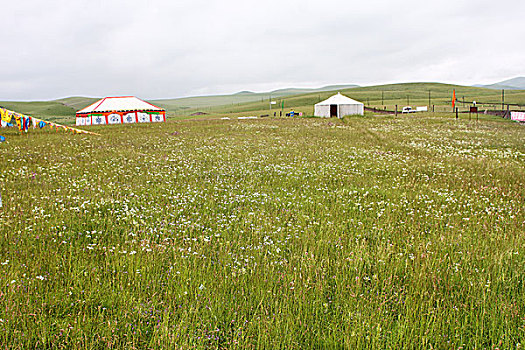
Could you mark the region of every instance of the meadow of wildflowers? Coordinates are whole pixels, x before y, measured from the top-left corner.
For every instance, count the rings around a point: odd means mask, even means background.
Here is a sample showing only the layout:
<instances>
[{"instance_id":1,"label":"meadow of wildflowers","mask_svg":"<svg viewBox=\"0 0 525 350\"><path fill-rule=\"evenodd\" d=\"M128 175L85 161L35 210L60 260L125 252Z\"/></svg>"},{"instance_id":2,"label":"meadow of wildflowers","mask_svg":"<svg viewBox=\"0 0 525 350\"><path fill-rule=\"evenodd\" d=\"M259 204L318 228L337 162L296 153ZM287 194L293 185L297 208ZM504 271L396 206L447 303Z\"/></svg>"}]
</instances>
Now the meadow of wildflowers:
<instances>
[{"instance_id":1,"label":"meadow of wildflowers","mask_svg":"<svg viewBox=\"0 0 525 350\"><path fill-rule=\"evenodd\" d=\"M496 118L482 118L479 123L455 120L450 116L387 117L369 116L341 121L312 119L214 120L173 121L160 125L133 125L93 128L100 136L66 134L42 130L23 135L6 131L7 142L0 144L0 190L3 206L0 210L0 348L275 348L292 349L315 348L524 348L525 335L525 127Z\"/></svg>"}]
</instances>

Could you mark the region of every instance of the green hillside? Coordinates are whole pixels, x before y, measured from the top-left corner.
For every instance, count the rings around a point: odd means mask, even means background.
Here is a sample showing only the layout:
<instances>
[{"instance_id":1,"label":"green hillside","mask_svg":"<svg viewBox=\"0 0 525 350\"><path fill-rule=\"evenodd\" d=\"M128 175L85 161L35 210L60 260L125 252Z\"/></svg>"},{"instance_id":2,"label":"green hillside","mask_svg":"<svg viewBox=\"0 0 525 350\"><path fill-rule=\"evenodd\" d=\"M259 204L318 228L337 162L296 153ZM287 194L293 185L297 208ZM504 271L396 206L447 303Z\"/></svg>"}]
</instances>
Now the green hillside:
<instances>
[{"instance_id":1,"label":"green hillside","mask_svg":"<svg viewBox=\"0 0 525 350\"><path fill-rule=\"evenodd\" d=\"M235 94L225 95L202 96L168 99L164 99L152 100L151 102L164 108L169 111L183 113L189 109L193 110L201 108L206 108L230 105L241 105L247 103L262 102L267 101L270 97L275 98L281 98L294 95L312 93L348 89L357 87L357 85L330 85L318 89L294 88L281 89L270 92L256 93L248 91L243 91Z\"/></svg>"},{"instance_id":2,"label":"green hillside","mask_svg":"<svg viewBox=\"0 0 525 350\"><path fill-rule=\"evenodd\" d=\"M24 102L16 101L0 101L0 106L24 114L60 123L73 123L76 111L85 107L97 100L96 98L78 97L70 97L57 100L47 101Z\"/></svg>"},{"instance_id":3,"label":"green hillside","mask_svg":"<svg viewBox=\"0 0 525 350\"><path fill-rule=\"evenodd\" d=\"M204 108L227 105L235 104L237 105L257 101L262 101L268 98L268 95L263 95L261 94L245 92L245 93L229 95L202 96L171 99L152 100L150 102L166 109L167 111L184 113L185 110Z\"/></svg>"},{"instance_id":4,"label":"green hillside","mask_svg":"<svg viewBox=\"0 0 525 350\"><path fill-rule=\"evenodd\" d=\"M349 89L357 85L332 85L316 89L299 89L295 88L281 89L266 93L257 93L245 91L229 95L224 95L202 96L168 99L160 99L147 101L166 109L171 116L180 115L188 115L200 109L230 105L234 105L241 106L247 103L261 102L268 100L269 96L281 98L286 96L332 90L343 89ZM22 113L59 122L71 123L76 111L86 107L99 99L99 98L77 96L48 101L27 102L17 101L0 101L0 106Z\"/></svg>"},{"instance_id":5,"label":"green hillside","mask_svg":"<svg viewBox=\"0 0 525 350\"><path fill-rule=\"evenodd\" d=\"M203 96L172 99L149 100L148 101L166 109L170 118L186 118L196 113L206 116L255 115L272 115L284 105L283 111L293 109L312 116L314 104L329 97L335 93L340 92L356 100L361 101L367 106L383 109L394 110L397 106L399 111L404 106L428 106L431 111L433 104L436 112L451 112L452 91L456 89L456 96L459 101L466 101L455 104L463 111L467 111L470 101L477 101L481 110L501 109L501 91L484 88L436 83L404 83L364 87L338 86L331 86L311 91L311 89L287 89L277 90L270 93L256 93L245 91L236 94L228 95ZM35 102L0 102L1 106L26 114L66 123L72 123L76 111L89 105L97 100L96 98L80 97L70 97L53 101ZM525 90L505 91L505 103L525 105ZM270 96L275 103L270 111ZM328 91L324 89L333 89Z\"/></svg>"},{"instance_id":6,"label":"green hillside","mask_svg":"<svg viewBox=\"0 0 525 350\"><path fill-rule=\"evenodd\" d=\"M55 101L24 102L9 101L0 101L0 106L20 113L30 115L48 120L65 123L73 122L76 110L73 108L62 103Z\"/></svg>"},{"instance_id":7,"label":"green hillside","mask_svg":"<svg viewBox=\"0 0 525 350\"><path fill-rule=\"evenodd\" d=\"M525 89L525 77L517 77L510 79L506 80L496 83L488 85L475 85L478 86L493 89L499 89L499 90L503 89L516 90Z\"/></svg>"},{"instance_id":8,"label":"green hillside","mask_svg":"<svg viewBox=\"0 0 525 350\"><path fill-rule=\"evenodd\" d=\"M57 100L56 101L74 109L75 109L75 111L82 109L99 100L99 98L79 97L67 97L69 98L65 98Z\"/></svg>"},{"instance_id":9,"label":"green hillside","mask_svg":"<svg viewBox=\"0 0 525 350\"><path fill-rule=\"evenodd\" d=\"M462 111L468 110L469 106L468 102L476 100L481 110L488 109L501 108L501 92L496 90L438 83L406 83L354 88L339 91L343 94L364 103L367 107L385 108L389 110L394 110L397 104L399 111L404 106L429 106L429 94L430 96L430 111L434 104L436 112L451 112L452 91L456 89L456 98L460 101L465 100L465 104L459 102L455 104ZM212 114L271 114L280 108L284 101L284 111L294 109L309 115L313 114L313 105L333 95L337 91L329 91L315 93L303 94L274 99L277 103L270 112L268 99L239 105L209 107L203 111ZM525 104L525 90L514 90L505 92L505 103ZM190 109L184 112L190 114L196 110Z\"/></svg>"}]
</instances>

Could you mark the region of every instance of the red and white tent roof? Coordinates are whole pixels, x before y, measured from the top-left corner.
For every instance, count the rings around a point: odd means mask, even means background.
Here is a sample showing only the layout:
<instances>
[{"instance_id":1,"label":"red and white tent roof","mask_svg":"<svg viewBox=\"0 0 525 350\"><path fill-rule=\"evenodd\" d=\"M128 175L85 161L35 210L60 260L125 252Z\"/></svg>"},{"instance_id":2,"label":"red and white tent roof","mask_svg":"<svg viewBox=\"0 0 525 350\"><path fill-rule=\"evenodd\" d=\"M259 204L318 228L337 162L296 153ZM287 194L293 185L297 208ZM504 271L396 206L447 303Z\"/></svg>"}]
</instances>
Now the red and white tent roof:
<instances>
[{"instance_id":1,"label":"red and white tent roof","mask_svg":"<svg viewBox=\"0 0 525 350\"><path fill-rule=\"evenodd\" d=\"M158 107L145 101L133 96L124 96L122 97L107 97L100 100L83 109L78 111L77 113L99 113L117 111L164 111L164 109Z\"/></svg>"}]
</instances>

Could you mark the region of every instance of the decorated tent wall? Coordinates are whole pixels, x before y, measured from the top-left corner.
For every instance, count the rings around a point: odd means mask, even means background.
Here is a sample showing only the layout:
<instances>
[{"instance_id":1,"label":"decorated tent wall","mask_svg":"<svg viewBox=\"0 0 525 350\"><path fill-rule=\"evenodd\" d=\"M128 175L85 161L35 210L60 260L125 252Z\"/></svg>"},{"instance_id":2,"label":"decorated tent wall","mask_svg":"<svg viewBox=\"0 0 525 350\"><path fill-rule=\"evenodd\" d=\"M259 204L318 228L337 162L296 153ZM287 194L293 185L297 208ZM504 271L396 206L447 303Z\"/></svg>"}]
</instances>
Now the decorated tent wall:
<instances>
[{"instance_id":1,"label":"decorated tent wall","mask_svg":"<svg viewBox=\"0 0 525 350\"><path fill-rule=\"evenodd\" d=\"M525 112L522 112L515 111L511 112L511 120L525 122Z\"/></svg>"},{"instance_id":2,"label":"decorated tent wall","mask_svg":"<svg viewBox=\"0 0 525 350\"><path fill-rule=\"evenodd\" d=\"M91 105L81 110L76 113L76 125L96 125L119 124L165 122L165 110L147 102L132 96L126 96L124 97L107 97L98 101Z\"/></svg>"},{"instance_id":3,"label":"decorated tent wall","mask_svg":"<svg viewBox=\"0 0 525 350\"><path fill-rule=\"evenodd\" d=\"M133 112L125 111L119 111L105 112L81 114L77 113L76 120L76 125L87 125L85 126L94 125L119 124L138 123L161 122L165 122L165 112L151 111L147 111L137 111Z\"/></svg>"}]
</instances>

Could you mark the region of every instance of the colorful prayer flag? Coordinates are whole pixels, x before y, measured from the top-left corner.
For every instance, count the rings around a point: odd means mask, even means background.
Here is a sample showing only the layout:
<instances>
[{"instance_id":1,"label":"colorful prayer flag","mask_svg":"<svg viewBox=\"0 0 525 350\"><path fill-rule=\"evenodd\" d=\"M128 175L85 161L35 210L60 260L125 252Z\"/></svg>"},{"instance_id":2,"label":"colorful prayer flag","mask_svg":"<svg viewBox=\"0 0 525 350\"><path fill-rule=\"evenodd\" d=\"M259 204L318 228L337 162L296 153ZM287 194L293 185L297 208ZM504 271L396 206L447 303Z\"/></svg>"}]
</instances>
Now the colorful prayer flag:
<instances>
[{"instance_id":1,"label":"colorful prayer flag","mask_svg":"<svg viewBox=\"0 0 525 350\"><path fill-rule=\"evenodd\" d=\"M36 128L37 124L40 129L48 125L56 128L56 130L62 129L66 131L72 131L76 133L99 135L99 134L91 132L73 128L66 126L54 123L41 120L33 117L20 114L15 112L0 108L0 118L2 127L7 126L14 126L15 122L19 130L22 131L28 132L29 126L32 125ZM6 139L4 137L0 142L2 142Z\"/></svg>"},{"instance_id":2,"label":"colorful prayer flag","mask_svg":"<svg viewBox=\"0 0 525 350\"><path fill-rule=\"evenodd\" d=\"M10 123L12 118L11 114L6 110L0 109L1 119L3 121L7 123Z\"/></svg>"},{"instance_id":3,"label":"colorful prayer flag","mask_svg":"<svg viewBox=\"0 0 525 350\"><path fill-rule=\"evenodd\" d=\"M23 119L23 130L26 132L28 132L29 127L31 120L31 118L26 116L24 116Z\"/></svg>"}]
</instances>

